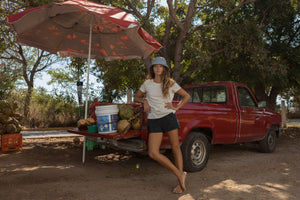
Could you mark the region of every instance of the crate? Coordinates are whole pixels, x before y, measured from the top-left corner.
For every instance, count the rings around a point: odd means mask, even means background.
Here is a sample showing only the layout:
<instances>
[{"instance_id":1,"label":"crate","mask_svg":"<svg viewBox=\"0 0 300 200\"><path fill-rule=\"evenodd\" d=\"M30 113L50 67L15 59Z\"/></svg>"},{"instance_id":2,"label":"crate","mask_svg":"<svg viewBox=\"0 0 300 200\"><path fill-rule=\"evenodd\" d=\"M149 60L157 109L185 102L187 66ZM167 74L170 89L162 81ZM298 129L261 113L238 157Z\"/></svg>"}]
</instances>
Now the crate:
<instances>
[{"instance_id":1,"label":"crate","mask_svg":"<svg viewBox=\"0 0 300 200\"><path fill-rule=\"evenodd\" d=\"M88 128L88 132L91 133L98 133L97 125L89 125Z\"/></svg>"},{"instance_id":2,"label":"crate","mask_svg":"<svg viewBox=\"0 0 300 200\"><path fill-rule=\"evenodd\" d=\"M96 142L88 140L86 140L86 145L85 143L86 147L85 145L87 151L90 151L101 147L101 145Z\"/></svg>"},{"instance_id":3,"label":"crate","mask_svg":"<svg viewBox=\"0 0 300 200\"><path fill-rule=\"evenodd\" d=\"M22 134L18 133L14 134L3 134L1 137L1 151L14 151L20 149L22 149Z\"/></svg>"}]
</instances>

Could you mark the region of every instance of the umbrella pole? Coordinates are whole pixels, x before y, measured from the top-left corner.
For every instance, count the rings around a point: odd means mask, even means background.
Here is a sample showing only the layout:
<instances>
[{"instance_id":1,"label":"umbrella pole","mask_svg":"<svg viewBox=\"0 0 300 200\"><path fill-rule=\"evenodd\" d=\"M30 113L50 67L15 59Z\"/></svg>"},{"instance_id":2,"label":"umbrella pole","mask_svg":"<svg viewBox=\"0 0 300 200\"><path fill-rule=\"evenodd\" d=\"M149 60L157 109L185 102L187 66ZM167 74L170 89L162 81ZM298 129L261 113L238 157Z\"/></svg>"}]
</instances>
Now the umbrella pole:
<instances>
[{"instance_id":1,"label":"umbrella pole","mask_svg":"<svg viewBox=\"0 0 300 200\"><path fill-rule=\"evenodd\" d=\"M89 79L90 65L91 49L92 32L92 24L90 24L90 28L89 41L89 45L88 58L88 62L87 77L87 83L86 94L85 115L85 119L87 119L88 102L88 97L89 83Z\"/></svg>"},{"instance_id":2,"label":"umbrella pole","mask_svg":"<svg viewBox=\"0 0 300 200\"><path fill-rule=\"evenodd\" d=\"M88 98L89 82L89 78L90 64L91 48L92 32L92 24L90 24L90 28L89 43L88 59L88 63L87 78L87 83L86 94L85 111L85 119L87 119L88 102ZM86 136L84 136L83 145L83 149L82 162L85 163L85 159L86 145Z\"/></svg>"}]
</instances>

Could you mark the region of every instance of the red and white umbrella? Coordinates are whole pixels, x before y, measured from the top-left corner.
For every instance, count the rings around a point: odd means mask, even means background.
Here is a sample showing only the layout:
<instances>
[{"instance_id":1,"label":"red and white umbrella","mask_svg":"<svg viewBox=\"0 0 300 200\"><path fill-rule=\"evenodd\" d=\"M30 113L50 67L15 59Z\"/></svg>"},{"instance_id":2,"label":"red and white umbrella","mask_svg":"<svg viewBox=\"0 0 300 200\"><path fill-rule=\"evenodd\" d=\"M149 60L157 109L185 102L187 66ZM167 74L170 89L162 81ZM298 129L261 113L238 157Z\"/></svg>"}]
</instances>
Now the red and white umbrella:
<instances>
[{"instance_id":1,"label":"red and white umbrella","mask_svg":"<svg viewBox=\"0 0 300 200\"><path fill-rule=\"evenodd\" d=\"M148 57L155 51L160 49L163 46L155 40L152 36L145 31L135 19L121 9L82 0L71 0L58 3L53 3L30 9L8 16L8 22L18 34L17 43L39 48L47 51L51 53L58 53L63 56L88 58L87 83L85 118L87 117L87 108L90 61L91 58L104 59L108 61L124 59L144 59Z\"/></svg>"}]
</instances>

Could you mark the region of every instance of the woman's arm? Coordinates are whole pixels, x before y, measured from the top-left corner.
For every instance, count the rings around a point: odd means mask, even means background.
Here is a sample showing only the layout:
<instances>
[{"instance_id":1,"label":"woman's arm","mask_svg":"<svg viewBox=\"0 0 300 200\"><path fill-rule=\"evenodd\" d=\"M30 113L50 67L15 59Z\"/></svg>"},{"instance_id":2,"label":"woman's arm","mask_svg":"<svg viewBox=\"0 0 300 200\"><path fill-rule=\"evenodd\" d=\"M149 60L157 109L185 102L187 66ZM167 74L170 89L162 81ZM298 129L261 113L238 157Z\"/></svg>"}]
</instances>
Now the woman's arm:
<instances>
[{"instance_id":1,"label":"woman's arm","mask_svg":"<svg viewBox=\"0 0 300 200\"><path fill-rule=\"evenodd\" d=\"M173 103L167 103L165 106L166 108L175 110L179 110L184 104L188 102L191 97L182 87L181 89L179 89L176 93L183 97L183 98L175 107L171 104Z\"/></svg>"},{"instance_id":2,"label":"woman's arm","mask_svg":"<svg viewBox=\"0 0 300 200\"><path fill-rule=\"evenodd\" d=\"M151 112L151 110L147 100L141 97L144 96L145 93L144 93L141 91L139 89L134 98L134 102L139 103L143 103L144 107L144 111L147 112Z\"/></svg>"}]
</instances>

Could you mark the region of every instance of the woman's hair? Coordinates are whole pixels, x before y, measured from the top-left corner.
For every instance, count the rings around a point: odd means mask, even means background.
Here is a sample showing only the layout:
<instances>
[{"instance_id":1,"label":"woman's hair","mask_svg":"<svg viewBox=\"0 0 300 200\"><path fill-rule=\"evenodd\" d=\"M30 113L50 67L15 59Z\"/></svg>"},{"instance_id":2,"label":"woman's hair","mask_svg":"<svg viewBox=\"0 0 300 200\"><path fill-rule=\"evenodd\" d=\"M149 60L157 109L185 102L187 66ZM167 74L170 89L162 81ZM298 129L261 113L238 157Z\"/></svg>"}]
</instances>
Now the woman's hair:
<instances>
[{"instance_id":1,"label":"woman's hair","mask_svg":"<svg viewBox=\"0 0 300 200\"><path fill-rule=\"evenodd\" d=\"M162 82L162 92L164 97L168 97L169 95L169 88L175 84L175 81L171 78L170 77L170 72L164 65L163 70L164 68L162 75L161 74ZM148 74L147 78L149 79L153 79L155 78L154 69L153 71L153 66L151 66L149 71Z\"/></svg>"}]
</instances>

